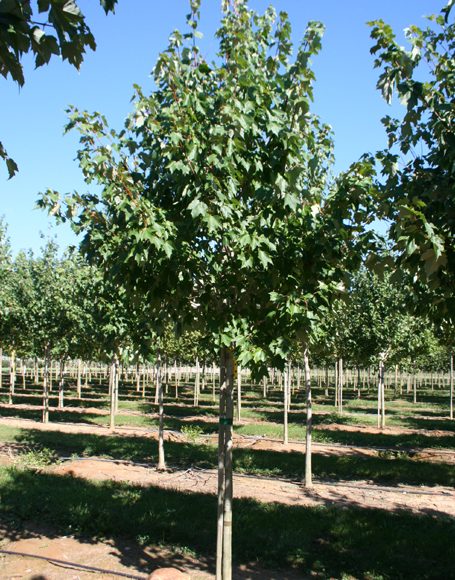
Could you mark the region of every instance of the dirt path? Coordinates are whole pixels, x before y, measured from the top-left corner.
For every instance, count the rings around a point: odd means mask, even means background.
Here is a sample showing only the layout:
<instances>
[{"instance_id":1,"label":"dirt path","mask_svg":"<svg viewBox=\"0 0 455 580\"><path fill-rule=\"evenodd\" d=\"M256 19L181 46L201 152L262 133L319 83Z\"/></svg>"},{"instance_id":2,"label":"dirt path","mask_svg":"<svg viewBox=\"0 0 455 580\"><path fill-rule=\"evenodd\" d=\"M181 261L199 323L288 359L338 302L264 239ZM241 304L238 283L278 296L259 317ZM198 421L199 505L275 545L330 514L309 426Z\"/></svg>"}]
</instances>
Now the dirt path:
<instances>
[{"instance_id":1,"label":"dirt path","mask_svg":"<svg viewBox=\"0 0 455 580\"><path fill-rule=\"evenodd\" d=\"M275 502L297 506L318 506L322 505L353 506L368 508L378 508L392 511L403 509L418 513L446 514L455 518L455 489L447 487L437 486L432 487L399 485L395 486L379 486L366 481L341 481L334 483L316 483L312 489L306 490L301 484L279 479L235 474L234 479L234 495L238 498L251 498L263 502ZM52 468L52 472L58 474L66 474L93 480L102 480L124 481L139 485L151 485L179 491L196 491L202 493L216 494L217 485L217 470L183 469L175 469L160 473L154 468L123 462L92 458L69 461Z\"/></svg>"},{"instance_id":2,"label":"dirt path","mask_svg":"<svg viewBox=\"0 0 455 580\"><path fill-rule=\"evenodd\" d=\"M136 543L119 539L102 541L59 534L50 527L38 527L32 523L25 523L22 529L11 531L0 527L0 578L6 580L119 580L123 578L145 580L154 569L172 567L187 573L190 580L215 580L213 558L198 558L186 552L163 546L149 546L142 548ZM302 580L302 575L292 571L274 571L261 568L254 564L234 567L233 580Z\"/></svg>"},{"instance_id":3,"label":"dirt path","mask_svg":"<svg viewBox=\"0 0 455 580\"><path fill-rule=\"evenodd\" d=\"M33 429L53 432L58 431L68 433L92 434L100 436L107 436L118 435L157 438L157 427L145 428L122 426L116 427L114 433L104 426L81 423L51 423L45 424L29 419L20 419L5 417L0 417L0 425L6 425L23 429ZM234 441L235 447L248 448L282 452L293 451L305 453L305 442L291 441L285 447L281 441L270 438L234 435ZM326 455L345 455L378 456L378 448L346 445L340 444L328 444L314 442L315 452ZM455 464L455 451L447 449L435 449L429 448L416 451L412 457L416 460ZM166 431L165 439L169 440L186 441L184 434L176 431ZM202 436L201 441L216 443L216 436ZM368 428L368 432L382 433L379 429ZM346 431L356 431L350 426L342 426ZM386 428L385 432L390 433Z\"/></svg>"}]
</instances>

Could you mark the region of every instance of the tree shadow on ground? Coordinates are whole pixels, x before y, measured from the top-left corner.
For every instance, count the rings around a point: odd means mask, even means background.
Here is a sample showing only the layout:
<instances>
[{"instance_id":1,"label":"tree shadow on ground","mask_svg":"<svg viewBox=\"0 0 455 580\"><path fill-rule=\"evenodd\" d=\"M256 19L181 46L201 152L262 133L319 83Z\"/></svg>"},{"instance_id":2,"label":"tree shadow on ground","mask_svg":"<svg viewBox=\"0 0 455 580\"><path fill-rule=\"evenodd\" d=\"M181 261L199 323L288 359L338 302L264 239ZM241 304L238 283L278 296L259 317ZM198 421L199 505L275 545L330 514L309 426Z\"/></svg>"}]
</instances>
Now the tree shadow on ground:
<instances>
[{"instance_id":1,"label":"tree shadow on ground","mask_svg":"<svg viewBox=\"0 0 455 580\"><path fill-rule=\"evenodd\" d=\"M440 463L426 463L422 461L415 461L399 455L383 456L367 456L355 454L343 455L325 455L321 453L313 453L313 470L316 477L325 480L370 480L374 482L396 485L401 483L415 485L455 485L455 471L452 465ZM158 455L157 440L145 437L103 436L88 434L74 434L34 430L23 430L13 439L24 444L45 447L65 456L75 454L85 457L109 457L115 459L156 464ZM301 480L304 473L304 453L293 451L274 451L250 448L234 448L234 470L238 472ZM205 468L217 468L217 451L214 445L181 442L166 440L165 445L166 458L168 465Z\"/></svg>"},{"instance_id":2,"label":"tree shadow on ground","mask_svg":"<svg viewBox=\"0 0 455 580\"><path fill-rule=\"evenodd\" d=\"M249 566L252 561L263 567L293 568L301 574L318 574L323 577L447 578L455 556L455 519L447 517L435 518L433 512L426 515L414 515L402 511L390 512L352 507L339 508L324 506L314 508L259 503L252 500L234 500L234 563ZM193 551L198 559L211 568L211 557L215 550L216 500L215 496L109 482L96 483L71 477L17 470L0 470L1 515L5 537L17 537L18 533L33 533L29 517L43 525L51 524L60 532L71 532L91 543L102 537L110 539L121 554L121 561L142 571L140 558L147 560L146 546L161 543L179 548L181 553ZM143 545L137 556L124 553L125 539ZM285 572L277 577L286 578Z\"/></svg>"}]
</instances>

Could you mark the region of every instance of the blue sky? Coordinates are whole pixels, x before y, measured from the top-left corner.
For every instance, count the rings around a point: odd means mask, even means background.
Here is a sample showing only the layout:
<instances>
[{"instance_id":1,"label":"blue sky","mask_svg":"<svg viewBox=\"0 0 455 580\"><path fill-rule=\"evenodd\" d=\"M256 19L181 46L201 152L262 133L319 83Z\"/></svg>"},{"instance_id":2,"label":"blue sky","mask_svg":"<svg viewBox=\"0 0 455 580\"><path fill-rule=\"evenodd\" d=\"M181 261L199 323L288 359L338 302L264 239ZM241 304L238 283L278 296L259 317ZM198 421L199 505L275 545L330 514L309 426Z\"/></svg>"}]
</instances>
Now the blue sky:
<instances>
[{"instance_id":1,"label":"blue sky","mask_svg":"<svg viewBox=\"0 0 455 580\"><path fill-rule=\"evenodd\" d=\"M63 135L63 128L66 121L65 108L70 104L91 111L98 110L105 114L112 125L119 128L129 111L133 82L151 90L152 84L150 74L159 52L167 47L167 39L173 29L185 29L185 15L188 11L189 0L120 0L115 14L105 18L97 0L80 0L80 5L97 40L98 50L88 54L79 72L56 58L49 66L34 70L32 58L24 60L26 83L21 90L10 80L1 79L0 139L19 165L20 173L8 182L5 168L0 166L0 212L8 224L13 251L30 248L37 250L43 244L39 234L55 236L62 247L76 241L68 226L54 226L54 221L43 212L34 208L38 193L49 187L60 191L87 190L76 162L77 134ZM333 127L335 134L337 170L343 170L364 152L384 147L386 138L379 119L391 111L375 88L378 74L374 69L367 21L380 18L390 23L404 44L403 29L410 24L424 24L422 16L440 11L444 0L273 0L250 0L249 6L261 12L271 3L279 10L288 11L293 29L293 40L298 43L309 20L321 20L326 27L322 53L313 61L316 77L314 110ZM205 34L200 46L208 59L215 55L217 47L214 35L220 16L220 0L202 0L201 31ZM399 113L398 106L391 110Z\"/></svg>"}]
</instances>

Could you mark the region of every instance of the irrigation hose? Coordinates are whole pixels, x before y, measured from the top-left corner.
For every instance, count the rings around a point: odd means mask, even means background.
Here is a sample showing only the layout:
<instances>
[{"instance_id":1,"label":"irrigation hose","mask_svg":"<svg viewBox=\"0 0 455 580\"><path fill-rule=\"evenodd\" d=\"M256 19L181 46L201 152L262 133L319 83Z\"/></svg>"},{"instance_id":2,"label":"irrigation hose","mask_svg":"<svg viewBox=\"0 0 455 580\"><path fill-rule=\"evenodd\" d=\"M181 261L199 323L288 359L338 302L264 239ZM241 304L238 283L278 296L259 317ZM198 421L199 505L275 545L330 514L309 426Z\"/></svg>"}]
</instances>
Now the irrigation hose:
<instances>
[{"instance_id":1,"label":"irrigation hose","mask_svg":"<svg viewBox=\"0 0 455 580\"><path fill-rule=\"evenodd\" d=\"M96 567L75 563L39 555L16 551L0 549L0 554L16 556L27 557L46 561L58 566L90 572L99 573L126 578L137 580L144 580L145 576L141 576L133 574L118 572Z\"/></svg>"}]
</instances>

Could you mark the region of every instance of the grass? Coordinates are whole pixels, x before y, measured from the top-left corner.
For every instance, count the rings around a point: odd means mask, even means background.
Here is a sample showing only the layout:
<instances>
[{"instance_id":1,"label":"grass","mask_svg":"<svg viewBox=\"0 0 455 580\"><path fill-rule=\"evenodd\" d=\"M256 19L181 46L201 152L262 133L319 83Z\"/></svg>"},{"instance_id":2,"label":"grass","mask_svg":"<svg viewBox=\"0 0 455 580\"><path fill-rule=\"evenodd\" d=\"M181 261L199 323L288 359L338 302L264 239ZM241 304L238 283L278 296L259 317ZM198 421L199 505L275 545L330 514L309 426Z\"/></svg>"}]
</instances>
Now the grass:
<instances>
[{"instance_id":1,"label":"grass","mask_svg":"<svg viewBox=\"0 0 455 580\"><path fill-rule=\"evenodd\" d=\"M418 516L402 512L389 513L381 510L325 507L309 508L260 503L250 500L234 500L234 561L237 565L255 562L265 566L291 567L320 578L347 577L390 580L413 578L425 579L450 578L455 556L455 523L453 519L432 514ZM26 526L30 520L55 525L61 532L80 534L87 538L108 538L125 537L135 540L142 545L164 543L185 547L198 555L213 555L215 548L216 500L214 496L135 486L113 482L97 483L73 478L13 469L0 468L0 519L11 527L19 525Z\"/></svg>"},{"instance_id":2,"label":"grass","mask_svg":"<svg viewBox=\"0 0 455 580\"><path fill-rule=\"evenodd\" d=\"M316 478L323 480L369 480L381 484L440 485L455 486L455 470L452 465L441 463L429 463L417 461L398 455L365 457L356 455L325 455L313 453L313 472ZM97 456L155 464L157 460L157 442L150 438L134 436L108 436L89 434L74 434L35 430L19 430L0 425L0 440L18 442L28 446L46 448L65 456L78 455L88 457ZM304 474L304 453L272 451L249 448L234 450L234 470L241 473L279 477L301 480ZM193 441L186 443L166 441L165 448L167 462L171 465L186 467L190 465L202 468L215 468L217 464L217 453L214 445L197 444Z\"/></svg>"}]
</instances>

